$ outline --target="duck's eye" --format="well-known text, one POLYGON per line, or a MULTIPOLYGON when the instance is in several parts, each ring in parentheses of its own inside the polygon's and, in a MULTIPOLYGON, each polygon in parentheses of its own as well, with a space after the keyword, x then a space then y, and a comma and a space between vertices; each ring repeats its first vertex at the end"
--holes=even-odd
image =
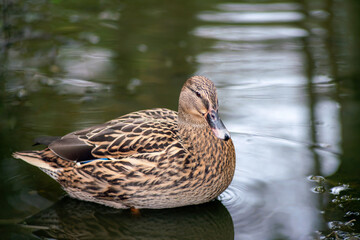
POLYGON ((200 92, 196 91, 195 92, 196 96, 200 98, 201 96, 200 92))

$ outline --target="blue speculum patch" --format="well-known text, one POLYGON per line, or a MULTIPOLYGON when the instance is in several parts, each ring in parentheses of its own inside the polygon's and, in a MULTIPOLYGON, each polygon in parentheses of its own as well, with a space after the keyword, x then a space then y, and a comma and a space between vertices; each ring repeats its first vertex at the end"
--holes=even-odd
POLYGON ((94 159, 80 162, 77 163, 81 164, 85 164, 93 161, 100 160, 110 160, 107 158, 97 158, 99 159, 94 159))

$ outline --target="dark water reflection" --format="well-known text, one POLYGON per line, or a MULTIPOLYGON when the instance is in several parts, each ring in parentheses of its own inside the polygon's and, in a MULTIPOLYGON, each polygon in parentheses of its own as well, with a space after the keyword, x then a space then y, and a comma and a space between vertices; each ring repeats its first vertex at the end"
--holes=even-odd
POLYGON ((68 198, 64 198, 54 205, 27 219, 22 223, 24 227, 32 229, 39 229, 32 233, 40 238, 70 239, 132 239, 135 237, 137 239, 234 239, 234 231, 231 217, 225 207, 218 201, 214 201, 203 205, 163 210, 142 210, 139 216, 131 214, 130 210, 119 210, 79 201, 68 198))
POLYGON ((58 238, 71 238, 82 229, 89 230, 83 238, 108 237, 138 235, 169 238, 208 239, 218 231, 226 238, 247 239, 329 239, 352 237, 360 238, 360 154, 359 149, 360 137, 360 48, 359 2, 355 1, 235 1, 226 3, 221 1, 101 1, 25 1, 5 0, 1 2, 0 109, 0 203, 3 208, 0 212, 0 234, 6 238, 29 238, 36 235, 58 238), (237 152, 237 169, 233 184, 219 197, 226 208, 217 202, 206 205, 173 210, 149 211, 140 219, 132 219, 126 211, 119 211, 67 199, 57 202, 63 194, 58 185, 38 170, 11 157, 12 151, 30 149, 34 137, 42 135, 60 135, 114 118, 131 111, 161 106, 176 109, 179 91, 185 79, 193 74, 203 74, 212 79, 218 88, 222 117, 234 140, 237 152), (198 227, 198 236, 183 229, 189 224, 198 227), (17 224, 30 216, 27 227, 17 224), (170 229, 167 236, 161 229, 170 229))

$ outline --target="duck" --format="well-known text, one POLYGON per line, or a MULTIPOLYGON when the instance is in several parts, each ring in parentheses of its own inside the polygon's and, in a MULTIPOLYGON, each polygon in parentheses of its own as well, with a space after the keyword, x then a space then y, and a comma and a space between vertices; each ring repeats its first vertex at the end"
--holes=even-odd
POLYGON ((230 184, 233 178, 235 170, 235 149, 231 136, 219 116, 219 108, 218 97, 215 85, 211 80, 203 76, 193 76, 186 80, 181 90, 177 112, 164 108, 159 108, 136 111, 95 126, 69 133, 61 137, 42 138, 36 142, 47 146, 43 150, 23 151, 13 153, 13 157, 24 161, 40 169, 58 182, 68 195, 73 198, 96 203, 119 209, 140 209, 144 208, 153 209, 172 208, 205 203, 217 198, 230 184))

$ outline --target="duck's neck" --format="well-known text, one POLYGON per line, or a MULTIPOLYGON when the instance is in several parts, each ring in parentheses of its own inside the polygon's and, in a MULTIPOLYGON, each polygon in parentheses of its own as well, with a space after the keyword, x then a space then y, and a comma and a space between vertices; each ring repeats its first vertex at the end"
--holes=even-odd
POLYGON ((189 161, 189 165, 191 165, 194 173, 197 173, 196 177, 201 179, 203 176, 204 183, 208 184, 210 194, 208 199, 212 199, 217 196, 228 187, 233 177, 235 169, 235 153, 233 144, 231 138, 227 141, 221 140, 214 135, 210 127, 207 123, 201 124, 193 122, 184 121, 181 115, 178 115, 178 131, 181 143, 193 157, 189 161), (206 176, 212 176, 210 181, 206 176))
POLYGON ((210 150, 210 148, 215 147, 214 145, 220 140, 215 137, 206 121, 202 122, 193 122, 189 120, 191 118, 186 118, 186 116, 179 115, 178 123, 179 127, 178 131, 183 145, 188 151, 198 156, 200 156, 210 150))

